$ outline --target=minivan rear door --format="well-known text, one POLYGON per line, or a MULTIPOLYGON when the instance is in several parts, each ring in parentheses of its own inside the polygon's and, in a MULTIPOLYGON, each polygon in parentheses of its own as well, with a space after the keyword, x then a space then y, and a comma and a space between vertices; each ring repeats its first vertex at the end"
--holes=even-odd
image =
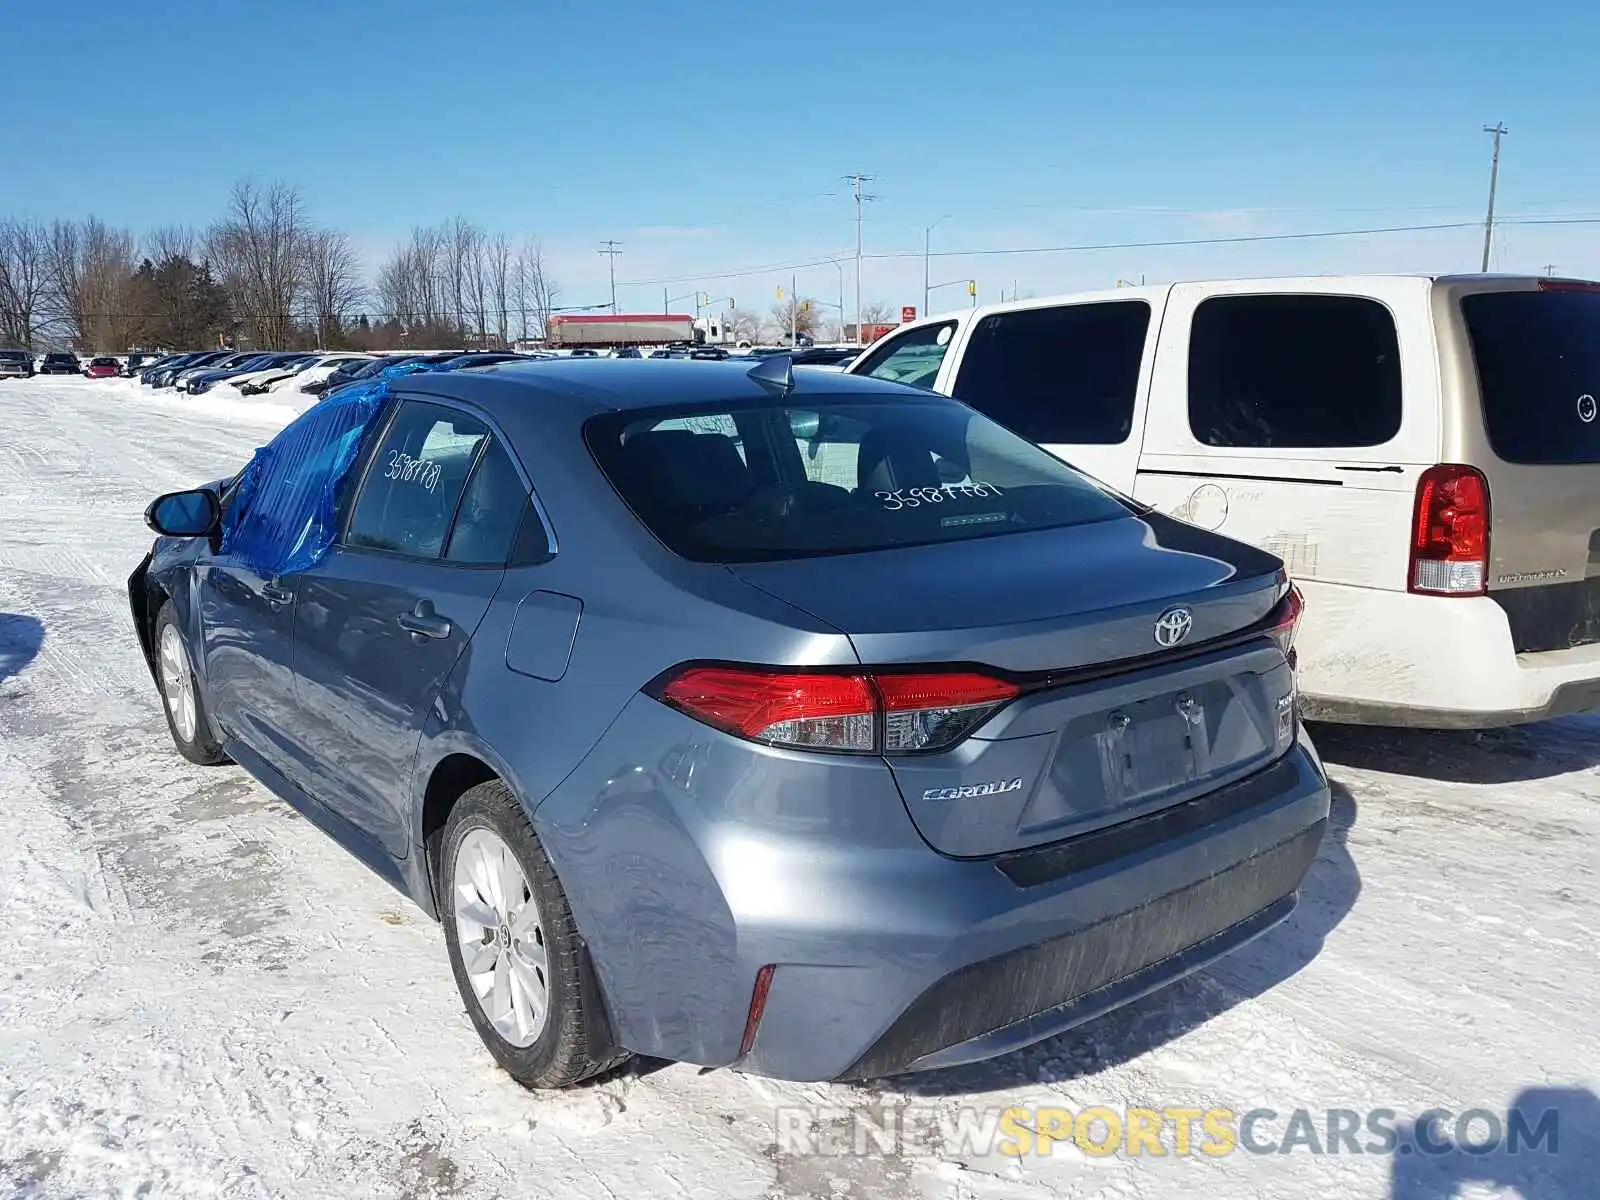
POLYGON ((1517 653, 1552 651, 1600 642, 1600 284, 1533 278, 1509 289, 1503 280, 1441 285, 1438 303, 1442 361, 1446 364, 1446 458, 1479 467, 1487 476, 1490 500, 1489 595, 1506 611, 1517 653))

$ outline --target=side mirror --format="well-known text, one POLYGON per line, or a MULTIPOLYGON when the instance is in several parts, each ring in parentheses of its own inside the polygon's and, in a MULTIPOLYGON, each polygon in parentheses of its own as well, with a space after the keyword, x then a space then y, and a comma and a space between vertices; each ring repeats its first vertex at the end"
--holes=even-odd
POLYGON ((220 507, 216 494, 209 490, 198 489, 167 494, 159 497, 148 506, 145 513, 146 524, 157 534, 175 537, 200 537, 213 535, 220 526, 220 507))

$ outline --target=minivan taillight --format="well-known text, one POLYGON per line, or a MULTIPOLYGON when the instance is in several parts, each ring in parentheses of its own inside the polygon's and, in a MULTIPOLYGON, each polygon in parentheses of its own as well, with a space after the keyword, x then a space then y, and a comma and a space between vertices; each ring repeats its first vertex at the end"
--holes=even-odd
POLYGON ((1410 592, 1431 595, 1481 595, 1486 591, 1490 518, 1488 485, 1482 473, 1470 466, 1445 464, 1428 468, 1419 478, 1413 517, 1408 583, 1410 592))
POLYGON ((1020 692, 1016 683, 973 671, 800 672, 768 667, 709 665, 679 668, 645 690, 655 698, 711 726, 754 741, 787 748, 853 753, 910 753, 942 750, 960 741, 1020 692))

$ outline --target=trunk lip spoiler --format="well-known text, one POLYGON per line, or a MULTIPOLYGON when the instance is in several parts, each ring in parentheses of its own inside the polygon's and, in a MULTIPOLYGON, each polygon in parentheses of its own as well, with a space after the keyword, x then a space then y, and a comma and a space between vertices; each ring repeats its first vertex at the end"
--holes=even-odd
POLYGON ((1015 684, 1020 689, 1014 700, 1061 687, 1096 681, 1197 658, 1241 646, 1266 636, 1276 625, 1275 619, 1289 594, 1291 585, 1283 579, 1277 599, 1267 613, 1254 622, 1229 633, 1172 648, 1075 667, 1020 672, 972 660, 879 664, 864 663, 815 665, 759 664, 726 659, 698 658, 674 664, 653 677, 639 690, 657 700, 668 681, 686 670, 699 667, 749 668, 756 665, 796 674, 837 675, 883 675, 975 671, 1015 684))

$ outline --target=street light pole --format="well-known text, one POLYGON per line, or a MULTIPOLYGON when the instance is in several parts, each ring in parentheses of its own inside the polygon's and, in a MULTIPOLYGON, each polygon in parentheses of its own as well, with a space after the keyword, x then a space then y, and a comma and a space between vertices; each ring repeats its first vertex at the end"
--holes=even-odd
POLYGON ((922 315, 927 317, 929 305, 930 283, 929 271, 931 252, 931 233, 944 219, 949 219, 949 215, 947 214, 925 228, 924 279, 924 299, 922 315))
POLYGON ((835 266, 838 273, 839 299, 839 340, 842 344, 845 340, 845 319, 844 299, 845 291, 842 264, 837 260, 828 260, 835 266))

